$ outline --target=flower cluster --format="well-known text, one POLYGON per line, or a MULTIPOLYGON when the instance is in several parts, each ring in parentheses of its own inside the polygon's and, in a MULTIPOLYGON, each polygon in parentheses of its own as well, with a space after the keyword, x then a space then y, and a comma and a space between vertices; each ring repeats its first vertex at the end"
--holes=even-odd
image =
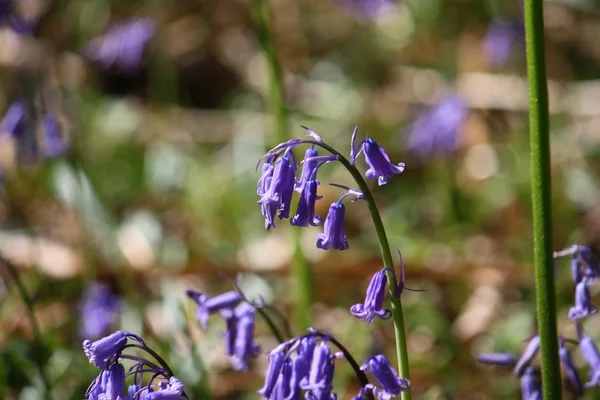
MULTIPOLYGON (((297 337, 281 344, 269 353, 269 365, 264 385, 258 392, 266 399, 272 400, 295 399, 301 398, 303 392, 306 399, 320 399, 333 400, 337 398, 333 385, 333 380, 335 369, 335 361, 340 358, 346 357, 352 365, 357 365, 351 355, 334 339, 329 335, 311 329, 308 334, 297 337), (343 351, 333 353, 329 345, 331 341, 343 351)), ((377 355, 370 358, 356 371, 364 386, 354 399, 367 399, 366 395, 370 390, 379 400, 389 399, 408 389, 410 385, 408 381, 399 377, 397 372, 383 355, 377 355), (369 384, 363 372, 371 372, 378 381, 378 385, 369 384)))
MULTIPOLYGON (((568 381, 571 392, 577 397, 583 396, 585 387, 600 386, 600 353, 594 341, 584 333, 581 319, 597 313, 597 308, 591 304, 591 298, 588 287, 600 276, 600 265, 590 249, 583 246, 575 245, 555 253, 554 258, 571 255, 571 272, 574 284, 575 305, 570 309, 568 314, 570 319, 575 322, 578 335, 578 341, 563 338, 559 338, 559 358, 568 381), (589 375, 590 381, 583 386, 567 346, 568 343, 578 344, 578 348, 590 367, 589 375)), ((536 335, 531 338, 522 355, 518 359, 509 353, 488 353, 479 355, 478 360, 484 363, 502 366, 514 367, 513 374, 521 378, 522 398, 526 400, 541 399, 539 372, 532 363, 540 348, 540 337, 536 335)))
POLYGON ((29 21, 20 16, 17 11, 17 7, 13 0, 2 0, 0 3, 0 24, 3 26, 7 26, 11 28, 14 32, 22 34, 31 32, 35 25, 34 21, 29 21))
MULTIPOLYGON (((258 181, 257 193, 260 197, 261 212, 265 219, 265 229, 275 227, 275 217, 282 219, 290 218, 291 225, 303 227, 320 225, 324 220, 315 214, 316 201, 321 198, 316 192, 320 183, 317 177, 318 170, 322 165, 339 160, 340 155, 336 153, 328 156, 320 156, 316 147, 324 142, 313 130, 306 128, 315 141, 307 141, 313 144, 305 153, 299 181, 297 177, 298 166, 293 152, 294 148, 305 141, 294 139, 277 146, 260 158, 258 166, 262 162, 261 175, 258 181), (295 214, 291 216, 291 205, 294 192, 298 192, 300 196, 295 214)), ((359 154, 364 152, 366 164, 370 167, 365 174, 368 179, 378 179, 379 185, 383 185, 394 175, 403 172, 404 164, 393 165, 385 151, 370 137, 356 145, 357 126, 352 136, 350 163, 354 164, 359 154)), ((317 247, 325 250, 329 249, 346 250, 349 246, 345 232, 345 207, 343 200, 352 195, 355 200, 364 199, 364 193, 341 185, 334 185, 347 191, 336 202, 332 203, 324 223, 324 232, 317 236, 317 247)))
POLYGON ((214 297, 192 290, 187 290, 186 293, 197 305, 197 318, 201 325, 206 329, 209 316, 218 312, 226 324, 226 330, 224 336, 226 352, 230 359, 232 366, 235 370, 242 371, 248 370, 250 361, 257 356, 260 348, 254 339, 255 333, 256 310, 254 306, 248 302, 236 291, 230 291, 214 297))
POLYGON ((116 331, 110 335, 94 342, 87 340, 83 342, 84 351, 90 362, 100 369, 100 375, 91 383, 84 398, 91 400, 182 400, 187 398, 184 393, 184 386, 170 371, 167 366, 160 367, 153 362, 140 357, 123 354, 124 350, 130 347, 135 347, 146 351, 150 354, 157 354, 148 348, 141 337, 132 333, 121 331, 116 331), (124 366, 119 362, 124 359, 135 362, 126 374, 124 366), (133 383, 126 388, 126 376, 133 376, 133 383), (144 384, 144 374, 152 374, 151 378, 144 384), (127 344, 130 339, 136 344, 127 344))

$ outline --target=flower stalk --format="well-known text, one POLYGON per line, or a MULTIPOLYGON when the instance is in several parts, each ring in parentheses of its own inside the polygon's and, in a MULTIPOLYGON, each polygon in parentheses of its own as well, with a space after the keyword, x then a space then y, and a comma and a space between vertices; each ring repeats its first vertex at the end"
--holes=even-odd
MULTIPOLYGON (((268 108, 273 120, 275 131, 275 143, 284 143, 288 138, 288 131, 282 74, 273 33, 270 27, 270 12, 268 0, 253 0, 252 11, 260 43, 269 67, 269 88, 267 98, 268 108)), ((311 291, 312 281, 312 273, 301 248, 299 231, 293 229, 293 235, 295 248, 292 263, 292 276, 295 295, 296 330, 305 331, 311 324, 312 295, 311 291)))
MULTIPOLYGON (((389 244, 383 223, 374 198, 368 185, 358 169, 344 156, 332 147, 322 141, 310 140, 303 140, 302 143, 312 144, 323 148, 338 157, 338 161, 348 170, 358 185, 360 190, 363 194, 373 221, 380 246, 381 253, 384 264, 387 268, 385 270, 391 302, 392 319, 394 326, 398 367, 398 371, 400 378, 410 380, 407 345, 406 330, 404 324, 404 320, 401 300, 399 295, 396 291, 398 284, 393 268, 393 260, 389 244)), ((410 386, 408 390, 401 392, 401 400, 408 400, 412 399, 410 386)))
POLYGON ((552 230, 550 160, 549 125, 548 97, 545 64, 545 54, 543 8, 543 0, 525 0, 524 4, 525 18, 527 67, 529 86, 531 166, 531 183, 533 218, 534 249, 538 326, 541 344, 541 363, 543 398, 551 400, 561 398, 561 383, 559 367, 554 273, 552 251, 552 230))

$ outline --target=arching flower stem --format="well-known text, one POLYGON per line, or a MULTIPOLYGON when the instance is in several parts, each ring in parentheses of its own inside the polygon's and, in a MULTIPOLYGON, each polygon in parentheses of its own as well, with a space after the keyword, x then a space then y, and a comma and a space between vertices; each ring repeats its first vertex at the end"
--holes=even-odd
MULTIPOLYGON (((343 155, 323 141, 311 140, 302 140, 300 143, 308 144, 318 146, 337 156, 339 161, 348 171, 354 179, 360 190, 363 194, 372 218, 380 246, 381 253, 384 264, 387 268, 386 273, 391 302, 392 318, 394 327, 399 374, 401 378, 410 380, 408 358, 406 334, 404 322, 402 306, 399 293, 396 293, 397 281, 393 268, 393 260, 389 244, 382 219, 373 196, 366 182, 358 169, 343 155)), ((401 400, 409 400, 412 398, 410 388, 401 393, 401 400)))

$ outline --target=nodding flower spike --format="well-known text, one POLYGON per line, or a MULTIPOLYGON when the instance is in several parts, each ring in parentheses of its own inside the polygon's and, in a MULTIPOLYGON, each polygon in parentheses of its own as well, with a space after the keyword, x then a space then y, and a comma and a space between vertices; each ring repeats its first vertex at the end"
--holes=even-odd
POLYGON ((575 305, 571 307, 568 313, 568 318, 574 321, 596 314, 598 312, 598 308, 591 303, 591 296, 588 287, 587 278, 583 278, 580 282, 576 284, 575 293, 575 305))
POLYGON ((110 364, 113 359, 117 357, 124 348, 126 346, 128 338, 135 340, 143 345, 144 343, 141 337, 129 332, 121 331, 117 331, 112 334, 94 342, 86 339, 83 343, 83 347, 86 355, 91 363, 101 369, 105 368, 110 364))
POLYGON ((339 201, 331 204, 329 211, 324 224, 324 234, 317 234, 317 247, 324 250, 331 248, 338 250, 345 250, 349 249, 349 246, 345 232, 345 223, 344 219, 345 215, 345 205, 339 201))
POLYGON ((402 163, 395 165, 391 163, 389 157, 383 148, 379 146, 373 138, 368 138, 362 147, 365 157, 366 162, 370 168, 366 172, 366 177, 370 179, 378 179, 379 186, 386 184, 388 180, 396 174, 399 174, 403 172, 406 164, 402 163))
POLYGON ((364 320, 371 324, 374 320, 375 316, 377 316, 383 320, 389 319, 392 315, 391 310, 383 308, 387 278, 384 269, 375 273, 368 287, 366 297, 364 304, 356 304, 350 308, 350 312, 356 317, 364 320))
POLYGON ((542 394, 539 380, 535 370, 533 367, 529 366, 521 377, 520 384, 521 382, 522 400, 542 400, 542 394))
POLYGON ((560 339, 559 358, 571 387, 579 397, 584 394, 584 388, 573 362, 569 351, 565 346, 565 341, 560 339))
POLYGON ((379 388, 374 385, 368 385, 379 400, 388 400, 404 391, 408 390, 410 386, 410 382, 407 380, 399 377, 396 370, 391 365, 384 355, 380 354, 370 358, 361 366, 361 370, 373 373, 373 374, 379 382, 380 386, 379 388))

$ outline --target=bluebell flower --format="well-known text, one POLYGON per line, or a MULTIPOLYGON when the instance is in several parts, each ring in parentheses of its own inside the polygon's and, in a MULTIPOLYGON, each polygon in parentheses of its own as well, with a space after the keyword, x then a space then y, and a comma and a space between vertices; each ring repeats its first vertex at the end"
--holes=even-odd
POLYGON ((150 40, 155 34, 157 26, 156 22, 150 18, 141 18, 113 24, 104 35, 95 38, 86 45, 84 52, 87 57, 92 61, 97 62, 104 68, 114 67, 123 72, 127 73, 131 73, 138 69, 145 49, 150 40))
POLYGON ((291 146, 285 150, 282 156, 276 158, 274 169, 267 188, 264 191, 261 198, 258 202, 261 206, 263 210, 263 215, 267 214, 267 229, 275 224, 272 221, 276 209, 279 210, 279 215, 280 219, 289 217, 291 201, 294 190, 297 167, 291 146))
POLYGON ((285 362, 288 357, 285 350, 288 345, 286 342, 278 346, 269 353, 269 358, 268 369, 266 374, 264 386, 257 393, 261 395, 265 398, 271 398, 271 395, 275 387, 282 370, 285 362))
POLYGON ((534 368, 530 366, 526 368, 526 369, 520 379, 522 395, 522 400, 542 400, 542 393, 539 379, 534 368))
POLYGON ((155 361, 149 361, 138 353, 134 356, 123 353, 128 338, 134 339, 137 343, 132 346, 149 354, 155 359, 164 362, 156 357, 156 353, 147 347, 141 337, 127 332, 118 331, 92 344, 84 342, 84 349, 88 357, 100 370, 98 377, 91 383, 84 397, 89 400, 178 400, 185 399, 183 384, 175 377, 171 375, 169 370, 155 364, 155 361), (133 375, 133 383, 126 390, 125 373, 121 360, 129 360, 134 362, 126 376, 133 375), (144 383, 144 374, 151 374, 151 378, 144 383))
POLYGON ((27 118, 27 107, 24 101, 19 100, 12 103, 7 110, 0 126, 0 134, 1 136, 17 138, 17 137, 22 136, 25 131, 25 127, 27 118))
POLYGON ((481 353, 476 357, 478 361, 487 364, 495 365, 500 366, 513 367, 517 364, 518 360, 512 353, 481 353))
POLYGON ((302 163, 302 170, 300 178, 296 183, 295 188, 296 192, 302 193, 304 187, 311 177, 314 171, 317 167, 319 163, 319 159, 317 158, 319 154, 314 145, 306 150, 304 159, 302 163))
MULTIPOLYGON (((260 197, 264 196, 270 187, 273 176, 274 168, 273 161, 276 156, 271 154, 263 164, 260 178, 258 182, 257 193, 260 197)), ((278 208, 276 203, 272 202, 266 202, 261 205, 261 213, 265 219, 265 229, 270 229, 271 227, 275 227, 275 221, 274 219, 278 208)))
POLYGON ((569 351, 565 345, 565 340, 559 340, 560 347, 559 348, 559 358, 571 387, 577 396, 582 396, 584 393, 584 388, 576 368, 573 362, 569 351))
POLYGON ((407 380, 399 377, 397 372, 391 365, 384 355, 379 354, 366 360, 361 367, 361 370, 372 373, 379 382, 379 387, 375 385, 369 385, 368 387, 373 390, 373 394, 380 400, 388 400, 404 391, 408 390, 410 386, 410 382, 407 380))
POLYGON ((300 387, 305 390, 312 393, 312 398, 319 399, 335 399, 333 393, 333 379, 335 367, 334 360, 341 356, 338 354, 331 354, 331 350, 326 343, 322 342, 315 346, 313 353, 308 376, 304 377, 300 382, 300 387))
POLYGON ((383 308, 383 304, 385 297, 385 292, 387 280, 385 268, 375 273, 368 287, 365 302, 362 304, 355 304, 350 308, 350 312, 357 318, 363 319, 367 322, 372 323, 376 315, 383 320, 389 319, 392 315, 391 310, 383 308))
POLYGON ((530 339, 530 340, 518 361, 513 371, 514 375, 518 376, 522 376, 524 373, 526 368, 530 366, 533 359, 539 351, 540 345, 540 338, 537 334, 530 339))
POLYGON ((119 357, 121 352, 127 343, 128 339, 132 339, 142 344, 144 343, 141 337, 132 333, 123 331, 116 331, 110 335, 95 341, 85 340, 83 343, 83 347, 86 355, 91 363, 101 369, 105 368, 114 361, 114 359, 119 357))
POLYGON ((594 341, 588 336, 582 334, 579 339, 579 348, 582 354, 590 367, 589 375, 590 381, 584 385, 587 387, 598 386, 600 385, 600 353, 594 341))
POLYGON ((186 293, 189 297, 195 301, 197 305, 197 314, 198 320, 203 327, 206 328, 209 316, 224 309, 232 309, 238 305, 242 300, 241 295, 235 291, 226 292, 214 297, 210 297, 204 294, 191 290, 187 290, 186 293))
POLYGON ((317 189, 320 183, 318 180, 309 180, 304 185, 298 204, 296 214, 291 218, 290 223, 295 226, 307 227, 309 224, 313 226, 319 226, 323 221, 321 217, 315 215, 315 211, 316 201, 322 197, 317 195, 317 189))
POLYGON ((591 297, 588 286, 588 278, 584 278, 576 285, 575 292, 575 305, 569 309, 568 316, 573 321, 593 315, 598 312, 598 308, 594 306, 591 302, 591 297))
POLYGON ((231 359, 232 366, 235 370, 244 371, 248 370, 249 361, 258 355, 260 347, 255 341, 255 326, 256 312, 254 307, 247 302, 243 302, 237 306, 234 312, 236 320, 235 334, 231 333, 231 336, 235 336, 234 349, 234 353, 231 359))
POLYGON ((42 120, 44 139, 44 156, 51 158, 57 157, 63 155, 67 149, 67 144, 64 137, 62 136, 59 124, 57 119, 53 114, 48 112, 45 115, 42 120))
POLYGON ((469 112, 468 107, 462 98, 455 94, 451 94, 442 99, 441 101, 419 116, 414 123, 409 133, 408 148, 423 158, 432 154, 449 154, 454 152, 458 149, 459 141, 458 135, 469 112))
POLYGON ((7 26, 17 33, 23 34, 31 32, 35 26, 35 21, 28 21, 18 15, 14 0, 0 0, 0 25, 7 26))
POLYGON ((524 30, 522 24, 501 20, 494 20, 489 26, 484 38, 483 45, 483 51, 489 63, 494 67, 502 67, 508 62, 515 42, 522 42, 524 38, 524 30))
POLYGON ((349 249, 349 246, 345 232, 345 223, 344 219, 345 215, 345 205, 339 201, 331 204, 329 211, 324 224, 324 233, 317 235, 317 247, 326 250, 330 248, 338 250, 345 250, 349 249))
POLYGON ((114 296, 109 287, 101 283, 92 283, 86 289, 82 297, 82 302, 80 308, 81 320, 80 333, 84 338, 95 339, 107 334, 111 329, 111 327, 121 308, 120 302, 116 296, 114 296))
POLYGON ((366 172, 365 176, 369 179, 377 179, 380 186, 386 184, 388 180, 395 175, 403 172, 405 168, 405 163, 400 163, 397 165, 391 163, 389 157, 383 148, 379 146, 373 138, 369 138, 364 141, 362 148, 364 153, 366 162, 370 168, 366 172))

